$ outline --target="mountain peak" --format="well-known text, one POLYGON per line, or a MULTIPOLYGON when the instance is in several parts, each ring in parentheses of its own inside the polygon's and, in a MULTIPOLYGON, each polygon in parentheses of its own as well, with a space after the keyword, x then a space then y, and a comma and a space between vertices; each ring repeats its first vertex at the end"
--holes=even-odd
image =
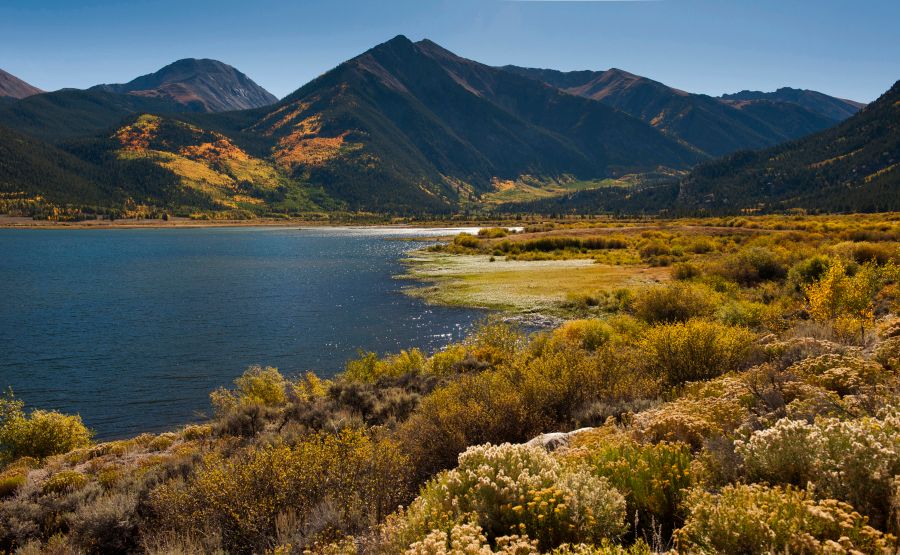
POLYGON ((402 34, 398 34, 384 44, 412 44, 412 42, 409 38, 402 34))
POLYGON ((637 75, 624 70, 617 68, 613 67, 602 73, 604 73, 611 76, 615 76, 624 78, 637 79, 646 79, 637 75))
POLYGON ((1 69, 0 70, 0 97, 9 97, 17 99, 23 98, 44 92, 37 88, 1 69))
POLYGON ((97 87, 108 91, 143 96, 165 98, 194 108, 199 111, 216 112, 254 108, 274 104, 278 99, 234 67, 217 60, 204 58, 184 58, 167 65, 153 73, 141 76, 125 84, 101 85, 97 87))
POLYGON ((389 40, 375 46, 369 51, 374 51, 394 49, 399 49, 406 50, 414 47, 414 43, 409 38, 402 34, 399 34, 389 40))

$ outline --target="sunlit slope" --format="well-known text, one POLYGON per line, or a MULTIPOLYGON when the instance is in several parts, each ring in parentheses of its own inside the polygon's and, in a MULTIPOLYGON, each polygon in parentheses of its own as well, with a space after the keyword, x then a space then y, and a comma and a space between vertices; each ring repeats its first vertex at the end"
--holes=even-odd
POLYGON ((116 155, 120 160, 129 161, 140 160, 149 161, 174 175, 182 188, 206 198, 218 209, 245 209, 253 211, 266 210, 268 205, 286 208, 285 202, 295 202, 297 209, 320 209, 304 189, 278 171, 272 161, 250 155, 221 133, 204 130, 194 125, 168 118, 146 114, 138 117, 131 123, 118 129, 113 136, 117 146, 116 155))

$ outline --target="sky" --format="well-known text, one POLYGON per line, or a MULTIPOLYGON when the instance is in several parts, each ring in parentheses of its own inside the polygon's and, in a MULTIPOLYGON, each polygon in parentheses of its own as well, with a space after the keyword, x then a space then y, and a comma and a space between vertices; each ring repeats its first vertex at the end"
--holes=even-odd
POLYGON ((293 0, 213 0, 0 0, 0 67, 44 90, 125 82, 184 57, 213 58, 231 64, 280 98, 340 63, 401 33, 413 40, 428 38, 462 56, 492 65, 510 64, 566 70, 620 68, 687 91, 715 95, 747 89, 769 91, 784 86, 809 89, 864 102, 874 100, 900 78, 900 0, 293 0))

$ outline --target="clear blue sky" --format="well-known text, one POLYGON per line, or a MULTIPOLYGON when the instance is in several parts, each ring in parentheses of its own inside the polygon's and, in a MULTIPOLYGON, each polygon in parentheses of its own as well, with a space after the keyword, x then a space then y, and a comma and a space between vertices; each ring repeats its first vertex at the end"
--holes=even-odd
POLYGON ((427 37, 463 56, 494 65, 511 64, 567 70, 621 68, 686 90, 716 95, 743 89, 772 90, 780 86, 807 88, 861 101, 871 101, 900 78, 900 0, 695 0, 615 1, 570 0, 298 0, 290 2, 213 0, 0 0, 0 67, 45 90, 126 81, 183 57, 209 57, 234 65, 280 98, 333 66, 401 33, 415 40, 427 37))

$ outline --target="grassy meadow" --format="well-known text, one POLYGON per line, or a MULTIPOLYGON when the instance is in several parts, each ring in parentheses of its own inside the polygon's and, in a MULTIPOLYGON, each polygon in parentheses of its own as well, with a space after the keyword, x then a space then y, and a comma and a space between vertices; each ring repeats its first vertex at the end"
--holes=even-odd
POLYGON ((78 416, 26 409, 11 392, 0 403, 0 550, 20 554, 140 553, 159 554, 220 553, 422 555, 516 554, 603 555, 666 553, 897 553, 900 523, 900 213, 841 216, 771 216, 671 220, 568 219, 526 222, 520 233, 490 227, 475 235, 462 234, 410 257, 409 277, 427 282, 409 290, 434 302, 490 307, 511 314, 538 312, 565 320, 558 327, 529 335, 497 317, 488 318, 466 339, 433 354, 414 349, 388 355, 363 353, 336 377, 286 376, 274 368, 251 367, 229 387, 212 392, 213 418, 164 433, 96 444, 78 416))

